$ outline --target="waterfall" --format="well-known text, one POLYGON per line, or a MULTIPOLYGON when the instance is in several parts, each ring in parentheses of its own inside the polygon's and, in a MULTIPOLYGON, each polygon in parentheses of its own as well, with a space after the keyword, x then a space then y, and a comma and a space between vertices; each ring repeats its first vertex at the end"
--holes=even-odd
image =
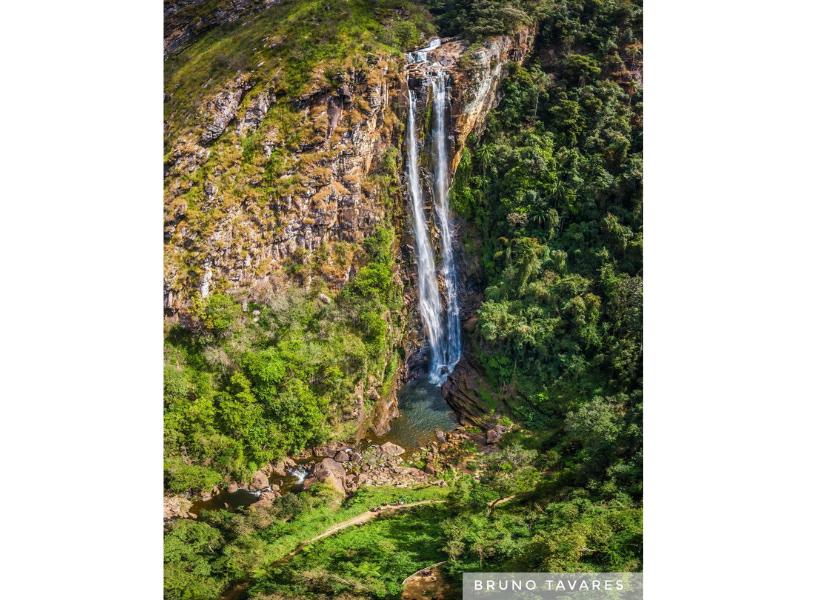
POLYGON ((286 471, 292 476, 296 477, 297 481, 295 482, 298 484, 302 484, 308 473, 309 472, 300 467, 295 468, 286 468, 286 471))
POLYGON ((407 165, 411 205, 413 214, 414 232, 418 262, 419 309, 426 328, 431 354, 430 380, 435 382, 440 381, 442 353, 440 345, 441 341, 441 318, 442 308, 436 275, 434 252, 430 242, 426 219, 424 214, 423 197, 418 167, 418 154, 416 137, 415 110, 416 99, 408 86, 409 109, 408 113, 407 134, 408 148, 407 165))
POLYGON ((426 47, 407 54, 407 63, 410 64, 421 62, 425 62, 427 59, 429 51, 430 51, 438 47, 441 43, 440 38, 435 38, 426 47))
MULTIPOLYGON (((446 124, 446 75, 437 63, 438 72, 430 74, 433 94, 433 125, 432 130, 433 148, 432 157, 434 181, 432 194, 437 226, 440 233, 441 273, 445 286, 446 312, 442 304, 438 284, 434 252, 428 229, 418 165, 418 156, 416 122, 416 99, 408 84, 409 107, 407 129, 408 156, 407 167, 418 264, 419 298, 419 309, 426 329, 430 350, 429 381, 441 385, 460 359, 462 351, 460 321, 451 228, 449 218, 448 191, 449 181, 446 124)), ((427 47, 408 54, 407 65, 426 62, 430 51, 440 45, 440 40, 433 40, 427 47)))
POLYGON ((443 71, 432 81, 433 91, 433 107, 434 119, 433 132, 435 188, 435 209, 441 236, 442 273, 446 289, 446 335, 444 347, 444 365, 450 373, 461 358, 461 342, 460 317, 457 296, 457 285, 449 217, 448 194, 448 169, 446 123, 446 76, 443 71))

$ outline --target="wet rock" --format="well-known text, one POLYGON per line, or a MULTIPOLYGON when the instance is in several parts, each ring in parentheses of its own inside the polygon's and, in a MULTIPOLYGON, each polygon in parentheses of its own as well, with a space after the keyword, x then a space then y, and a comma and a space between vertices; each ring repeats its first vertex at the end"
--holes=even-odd
POLYGON ((272 491, 265 491, 260 495, 260 499, 255 503, 249 506, 249 510, 254 512, 262 509, 266 509, 271 507, 276 499, 280 495, 272 491))
POLYGON ((382 452, 390 456, 397 456, 404 453, 405 449, 391 442, 387 442, 381 446, 382 452))
POLYGON ((286 467, 286 463, 281 460, 271 464, 270 467, 270 472, 274 475, 279 476, 283 476, 287 475, 286 467))
POLYGON ((256 471, 253 475, 252 481, 249 489, 252 491, 258 491, 267 488, 269 485, 269 481, 267 476, 261 471, 256 471))

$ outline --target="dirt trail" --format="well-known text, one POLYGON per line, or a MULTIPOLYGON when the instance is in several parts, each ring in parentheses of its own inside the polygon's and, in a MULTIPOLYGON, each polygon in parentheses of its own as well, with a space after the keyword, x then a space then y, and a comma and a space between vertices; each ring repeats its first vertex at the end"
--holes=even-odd
POLYGON ((307 545, 322 538, 327 537, 344 529, 349 527, 367 522, 381 515, 391 513, 401 509, 405 509, 417 506, 445 502, 445 500, 426 500, 417 502, 400 505, 395 505, 387 507, 378 512, 367 511, 357 516, 334 525, 321 534, 310 539, 300 544, 297 548, 287 555, 287 557, 293 556, 299 552, 307 545))
POLYGON ((517 494, 509 496, 508 497, 496 500, 492 502, 488 505, 490 509, 492 509, 497 506, 504 503, 509 501, 517 497, 517 494))

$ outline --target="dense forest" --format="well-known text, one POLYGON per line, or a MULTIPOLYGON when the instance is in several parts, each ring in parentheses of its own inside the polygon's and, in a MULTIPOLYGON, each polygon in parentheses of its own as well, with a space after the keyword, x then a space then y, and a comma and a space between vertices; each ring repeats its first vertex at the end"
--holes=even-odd
MULTIPOLYGON (((345 498, 323 484, 282 497, 260 512, 203 511, 198 519, 175 519, 165 524, 165 598, 217 599, 238 584, 252 598, 399 598, 404 577, 439 561, 454 589, 466 571, 639 571, 643 569, 642 294, 643 186, 642 0, 428 0, 422 3, 352 2, 335 27, 335 41, 363 26, 368 49, 410 50, 433 35, 460 36, 471 44, 524 27, 535 27, 534 51, 520 64, 509 63, 497 107, 489 113, 483 135, 468 139, 450 191, 464 246, 481 264, 477 285, 482 302, 466 340, 468 360, 483 373, 507 409, 502 418, 514 428, 499 439, 500 453, 470 456, 482 476, 444 474, 447 486, 406 489, 365 487, 345 498), (289 560, 284 557, 325 528, 384 502, 441 501, 320 539, 289 560)), ((347 260, 336 269, 353 268, 353 278, 337 292, 318 276, 319 251, 311 262, 292 257, 284 268, 311 285, 289 291, 270 302, 242 305, 224 290, 194 298, 186 312, 167 319, 165 329, 165 487, 168 494, 196 495, 232 481, 247 481, 260 466, 351 433, 352 422, 344 419, 370 380, 386 395, 402 363, 404 289, 394 276, 398 207, 392 206, 388 221, 362 242, 331 247, 330 261, 347 260)), ((387 198, 401 200, 397 188, 401 166, 394 151, 377 166, 376 182, 387 198)), ((263 159, 248 142, 239 152, 250 166, 263 159)), ((280 168, 273 153, 264 171, 273 179, 280 168)), ((169 62, 168 70, 183 69, 184 58, 169 62)), ((303 3, 318 13, 321 3, 303 3)), ((229 37, 229 30, 206 35, 229 37)))

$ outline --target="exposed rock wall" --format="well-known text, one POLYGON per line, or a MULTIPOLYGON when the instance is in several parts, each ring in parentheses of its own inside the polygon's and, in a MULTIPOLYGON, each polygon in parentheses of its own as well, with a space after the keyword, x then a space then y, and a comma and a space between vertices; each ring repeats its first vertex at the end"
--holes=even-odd
MULTIPOLYGON (((201 126, 179 136, 165 163, 166 196, 165 237, 166 242, 165 303, 167 308, 183 307, 194 290, 206 296, 216 283, 222 288, 247 291, 255 300, 266 301, 280 289, 294 283, 277 267, 291 257, 302 260, 329 243, 340 241, 360 243, 386 215, 377 182, 367 179, 389 148, 399 148, 398 119, 390 106, 397 93, 400 73, 381 57, 363 74, 338 74, 349 81, 335 86, 320 86, 299 97, 284 100, 288 132, 275 124, 263 123, 268 112, 279 100, 273 86, 262 85, 249 73, 240 73, 202 104, 201 126), (269 159, 284 143, 293 130, 301 130, 303 139, 294 150, 284 155, 285 169, 270 181, 267 173, 246 161, 246 146, 252 144, 269 159), (188 213, 191 195, 201 203, 207 224, 193 232, 188 213)), ((319 275, 335 286, 342 286, 353 273, 352 259, 340 264, 330 254, 317 267, 319 275)))
POLYGON ((446 68, 452 79, 449 89, 451 100, 451 153, 450 162, 451 176, 455 173, 466 141, 470 135, 480 135, 485 125, 486 116, 499 102, 499 86, 506 74, 507 63, 522 62, 532 49, 537 27, 528 27, 510 35, 495 37, 474 48, 470 48, 466 42, 461 40, 452 40, 429 52, 429 63, 438 63, 446 68))

